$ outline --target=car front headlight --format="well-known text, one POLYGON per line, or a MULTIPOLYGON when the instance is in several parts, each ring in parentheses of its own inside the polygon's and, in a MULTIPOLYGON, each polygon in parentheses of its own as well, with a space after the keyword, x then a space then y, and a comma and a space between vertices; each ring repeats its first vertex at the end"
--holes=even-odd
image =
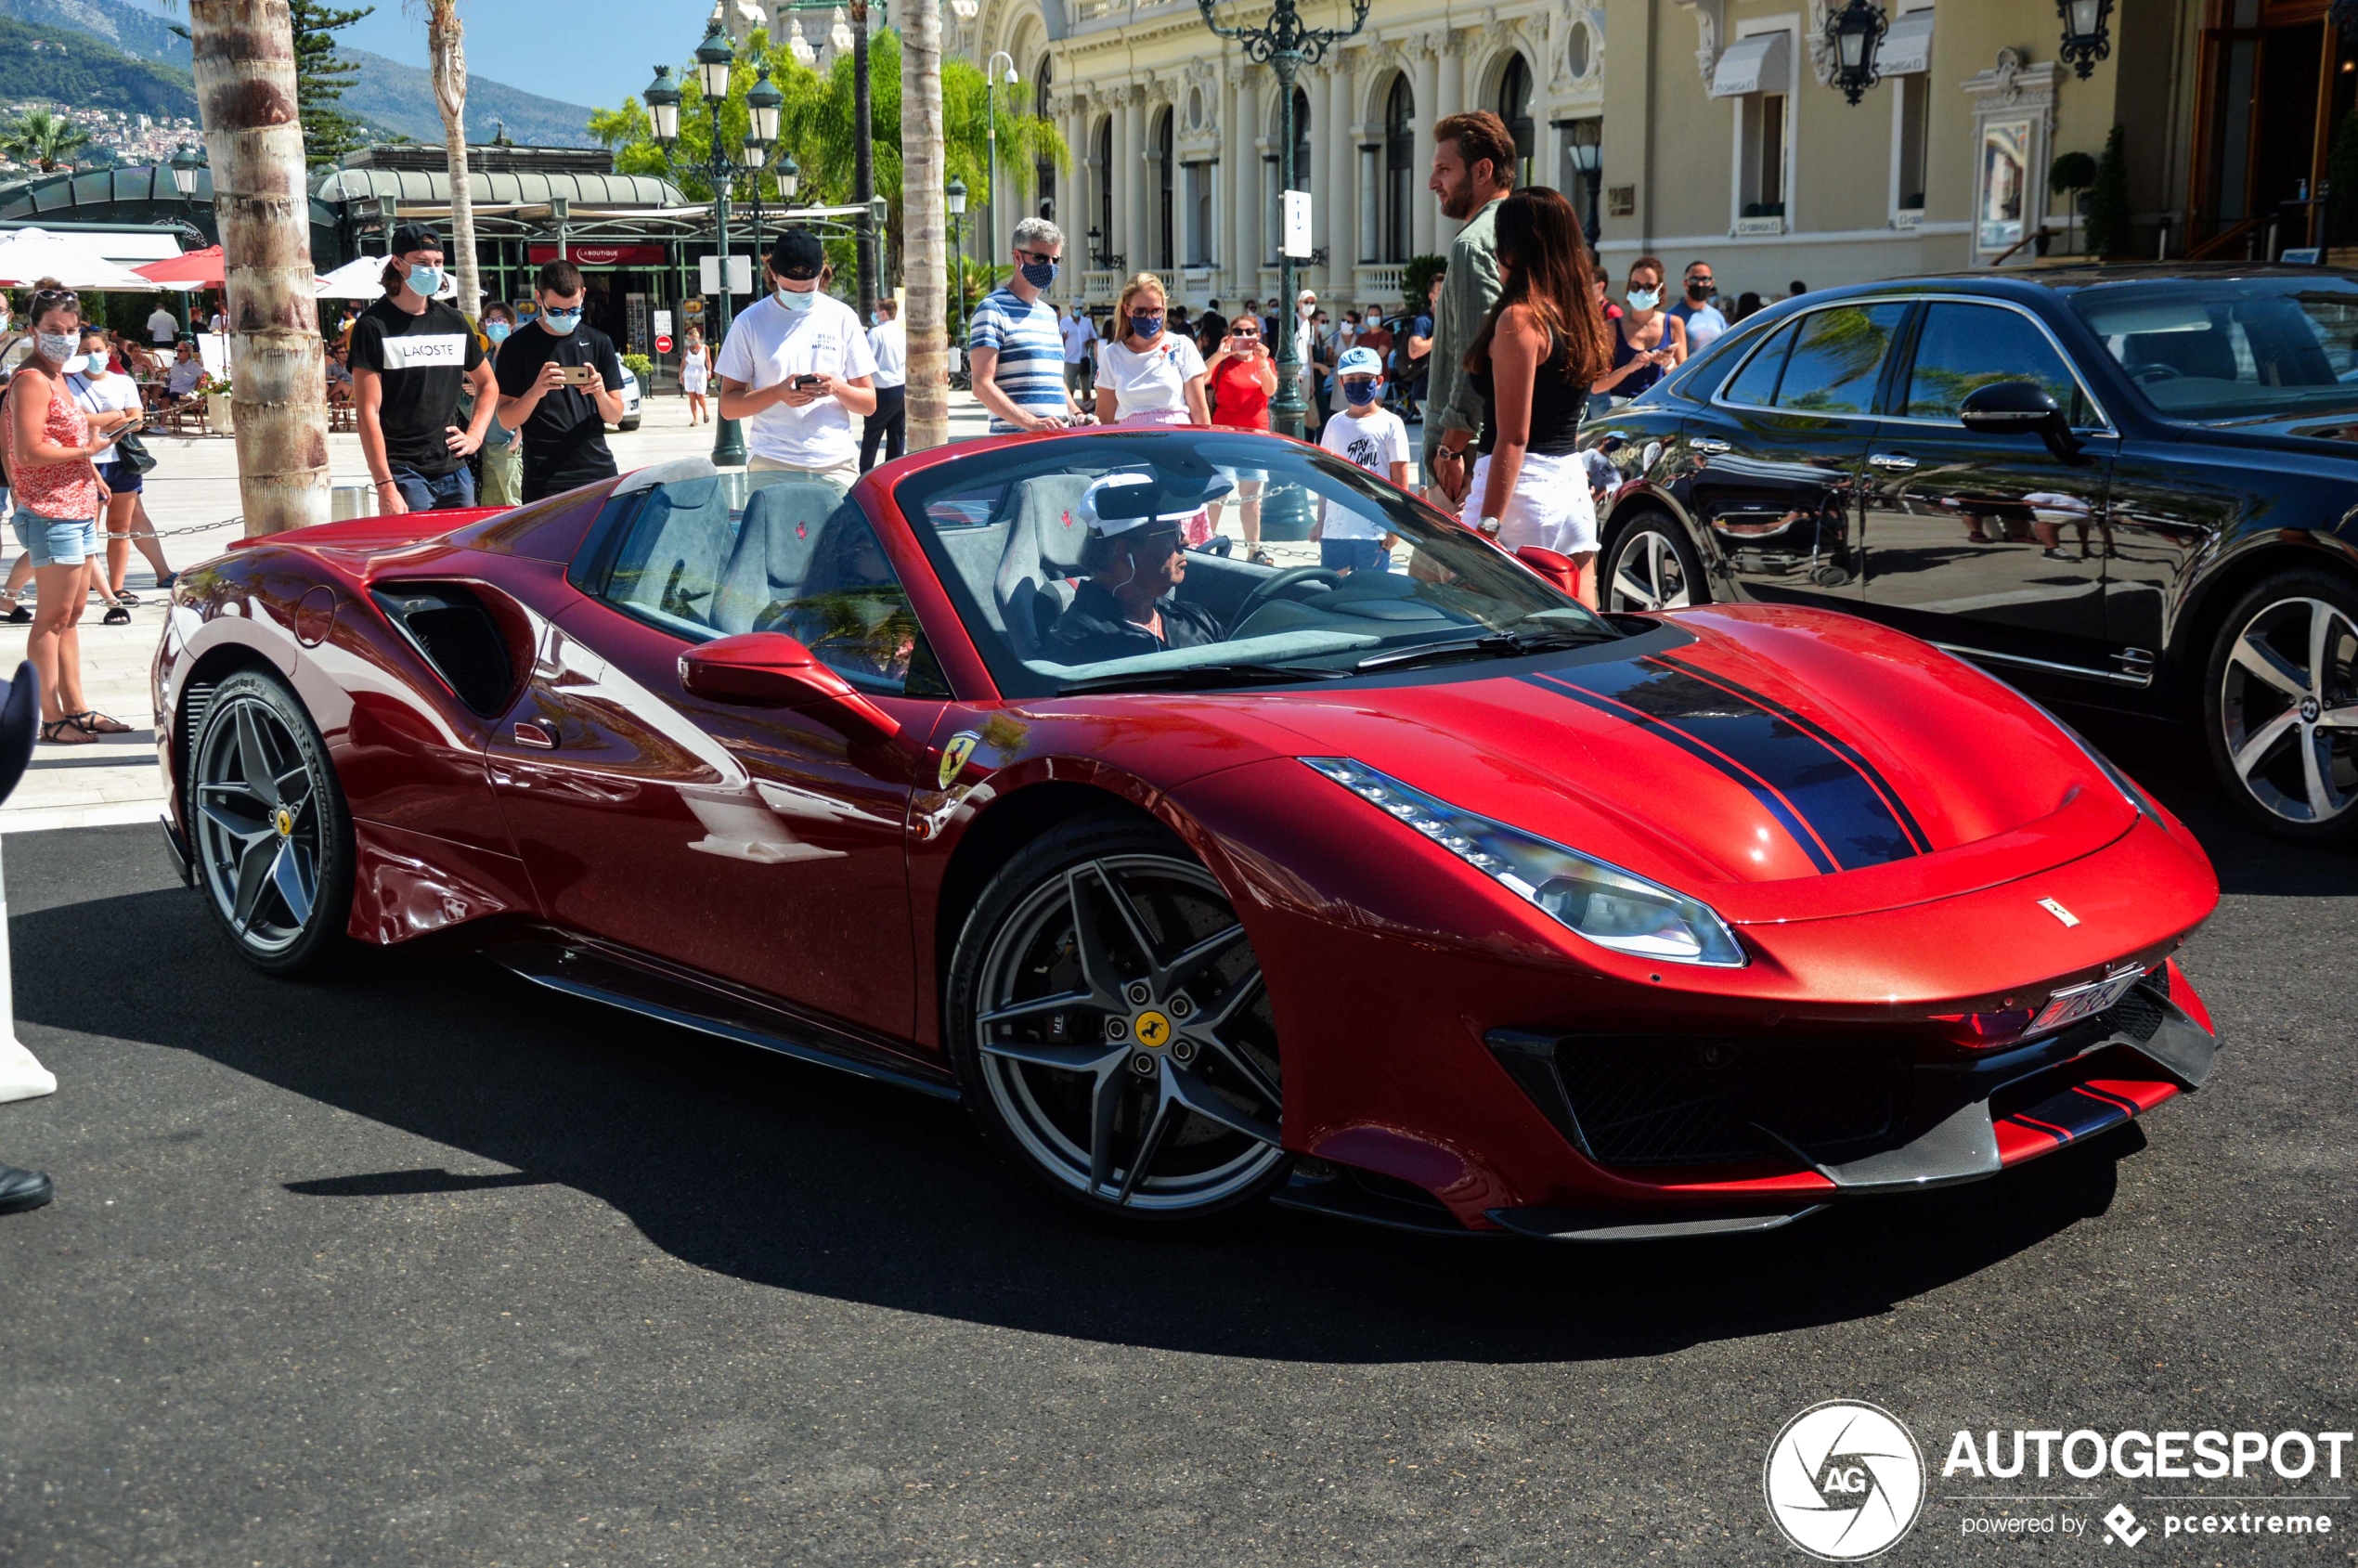
POLYGON ((1725 921, 1704 903, 1587 855, 1503 823, 1450 805, 1351 758, 1304 757, 1303 763, 1453 853, 1589 941, 1625 954, 1648 960, 1736 968, 1749 960, 1725 921))

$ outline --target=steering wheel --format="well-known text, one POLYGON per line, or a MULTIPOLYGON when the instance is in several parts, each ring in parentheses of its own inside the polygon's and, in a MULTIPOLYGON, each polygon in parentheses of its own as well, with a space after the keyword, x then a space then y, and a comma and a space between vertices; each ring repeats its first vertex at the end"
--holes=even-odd
POLYGON ((1307 581, 1319 581, 1330 585, 1341 584, 1343 574, 1322 566, 1302 565, 1277 571, 1251 590, 1233 616, 1224 635, 1231 638, 1262 607, 1293 586, 1307 581))
POLYGON ((2132 380, 2142 384, 2148 382, 2176 379, 2183 379, 2183 374, 2177 367, 2159 361, 2150 361, 2137 367, 2130 372, 2132 380))

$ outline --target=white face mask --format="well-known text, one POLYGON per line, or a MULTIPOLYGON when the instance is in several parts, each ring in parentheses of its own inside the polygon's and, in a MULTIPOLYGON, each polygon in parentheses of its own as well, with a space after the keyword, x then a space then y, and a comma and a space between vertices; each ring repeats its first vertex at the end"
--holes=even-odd
POLYGON ((60 365, 78 356, 79 334, 36 332, 35 339, 37 351, 45 358, 60 365))

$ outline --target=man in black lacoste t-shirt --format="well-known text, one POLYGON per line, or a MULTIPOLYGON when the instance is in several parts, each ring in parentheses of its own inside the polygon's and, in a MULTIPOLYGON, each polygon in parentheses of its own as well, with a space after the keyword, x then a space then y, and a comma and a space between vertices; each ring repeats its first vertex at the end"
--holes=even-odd
POLYGON ((388 293, 363 312, 352 330, 349 364, 361 445, 377 488, 380 510, 390 513, 474 506, 474 488, 466 459, 480 447, 493 413, 495 382, 475 332, 458 310, 432 297, 444 284, 442 240, 432 229, 410 223, 396 229, 387 267, 388 293), (472 382, 475 403, 474 416, 464 430, 457 422, 460 393, 472 382))

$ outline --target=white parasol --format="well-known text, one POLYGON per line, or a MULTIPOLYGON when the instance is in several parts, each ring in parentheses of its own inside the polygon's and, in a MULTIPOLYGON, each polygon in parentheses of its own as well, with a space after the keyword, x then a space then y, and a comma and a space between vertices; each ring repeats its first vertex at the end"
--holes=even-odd
POLYGON ((79 290, 159 292, 159 284, 101 256, 85 237, 56 234, 34 227, 0 233, 0 286, 25 287, 44 278, 55 278, 67 287, 79 290))

